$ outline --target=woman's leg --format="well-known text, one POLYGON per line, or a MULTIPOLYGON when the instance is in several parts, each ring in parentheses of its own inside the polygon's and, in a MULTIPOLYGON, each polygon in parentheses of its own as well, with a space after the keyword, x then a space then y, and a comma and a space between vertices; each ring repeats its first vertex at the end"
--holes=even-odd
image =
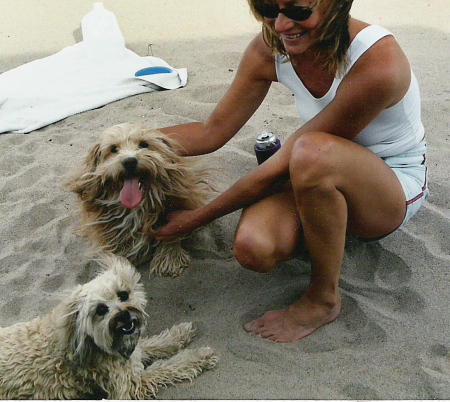
POLYGON ((340 313, 341 303, 338 285, 345 244, 345 236, 347 231, 359 237, 374 238, 390 233, 400 225, 406 212, 405 196, 400 183, 390 168, 376 155, 364 148, 350 141, 324 133, 309 133, 301 137, 293 148, 290 163, 290 174, 297 210, 301 220, 304 234, 311 260, 311 282, 307 293, 297 302, 283 310, 269 312, 259 319, 246 325, 246 331, 279 342, 293 342, 310 334, 320 327, 336 319, 340 313))
POLYGON ((298 250, 299 236, 301 236, 301 226, 294 197, 292 190, 287 190, 269 197, 247 208, 243 212, 235 234, 234 245, 234 254, 237 260, 244 268, 263 273, 271 271, 277 264, 291 259, 298 250))

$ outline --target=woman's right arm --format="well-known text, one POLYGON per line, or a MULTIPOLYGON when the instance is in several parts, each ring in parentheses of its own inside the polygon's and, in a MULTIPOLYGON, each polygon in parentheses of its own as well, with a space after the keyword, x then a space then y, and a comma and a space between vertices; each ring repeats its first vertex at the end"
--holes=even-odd
POLYGON ((259 34, 249 45, 245 51, 234 80, 226 93, 207 120, 203 122, 191 123, 159 129, 165 134, 179 143, 181 155, 192 156, 210 153, 220 148, 228 142, 242 127, 254 113, 261 104, 269 89, 271 82, 276 80, 275 63, 269 49, 263 40, 259 34))

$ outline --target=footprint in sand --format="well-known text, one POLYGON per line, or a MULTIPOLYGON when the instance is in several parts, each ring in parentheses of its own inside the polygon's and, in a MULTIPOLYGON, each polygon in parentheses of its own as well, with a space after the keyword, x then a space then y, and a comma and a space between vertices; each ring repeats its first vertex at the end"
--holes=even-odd
POLYGON ((422 209, 408 224, 403 230, 408 234, 414 238, 422 239, 430 253, 437 258, 444 259, 447 261, 450 259, 450 243, 448 240, 448 234, 450 231, 450 218, 448 210, 430 202, 427 202, 422 209))
POLYGON ((358 384, 350 384, 346 386, 343 389, 344 394, 350 399, 355 399, 353 400, 361 399, 362 394, 363 395, 365 400, 366 399, 371 400, 376 400, 381 398, 377 395, 377 391, 371 388, 366 385, 358 384))
POLYGON ((336 350, 345 346, 370 349, 386 341, 388 334, 385 329, 381 326, 379 316, 404 319, 410 314, 415 314, 426 307, 423 297, 408 286, 412 276, 412 271, 402 259, 386 250, 378 243, 366 245, 349 241, 347 245, 340 283, 342 299, 342 311, 338 320, 329 325, 320 328, 317 332, 321 337, 309 337, 303 342, 302 347, 305 352, 314 353, 336 350), (321 340, 327 339, 326 344, 321 340))
POLYGON ((432 346, 426 356, 422 358, 422 369, 424 380, 426 387, 425 391, 429 395, 430 399, 448 399, 450 395, 450 347, 441 344, 437 344, 432 346))
POLYGON ((383 248, 379 243, 367 244, 358 244, 350 240, 346 247, 346 255, 344 260, 340 285, 346 294, 354 299, 363 306, 374 309, 384 316, 394 317, 416 312, 424 309, 426 305, 424 298, 408 286, 412 276, 412 271, 404 261, 397 255, 383 248))

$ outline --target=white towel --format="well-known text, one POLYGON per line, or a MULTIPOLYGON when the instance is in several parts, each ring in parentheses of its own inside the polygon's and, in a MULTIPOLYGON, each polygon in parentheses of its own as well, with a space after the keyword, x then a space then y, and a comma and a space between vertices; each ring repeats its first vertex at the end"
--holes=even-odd
POLYGON ((109 103, 129 96, 161 89, 173 89, 185 86, 187 82, 187 70, 171 68, 164 60, 154 57, 141 57, 126 48, 122 59, 107 63, 97 63, 87 58, 83 47, 85 43, 81 42, 75 45, 70 46, 51 56, 31 62, 6 72, 0 75, 0 132, 28 133, 77 113, 97 108, 109 103), (153 66, 164 66, 172 69, 173 73, 157 74, 135 78, 135 73, 140 69, 153 66))

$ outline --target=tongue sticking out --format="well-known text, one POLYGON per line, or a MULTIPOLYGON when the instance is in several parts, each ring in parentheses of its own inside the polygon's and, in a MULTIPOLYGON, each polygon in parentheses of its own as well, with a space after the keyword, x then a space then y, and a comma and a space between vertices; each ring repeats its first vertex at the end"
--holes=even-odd
POLYGON ((139 178, 134 178, 132 179, 125 179, 123 188, 120 193, 120 199, 123 206, 128 209, 133 209, 137 207, 140 203, 142 199, 142 195, 141 191, 139 187, 139 178))

